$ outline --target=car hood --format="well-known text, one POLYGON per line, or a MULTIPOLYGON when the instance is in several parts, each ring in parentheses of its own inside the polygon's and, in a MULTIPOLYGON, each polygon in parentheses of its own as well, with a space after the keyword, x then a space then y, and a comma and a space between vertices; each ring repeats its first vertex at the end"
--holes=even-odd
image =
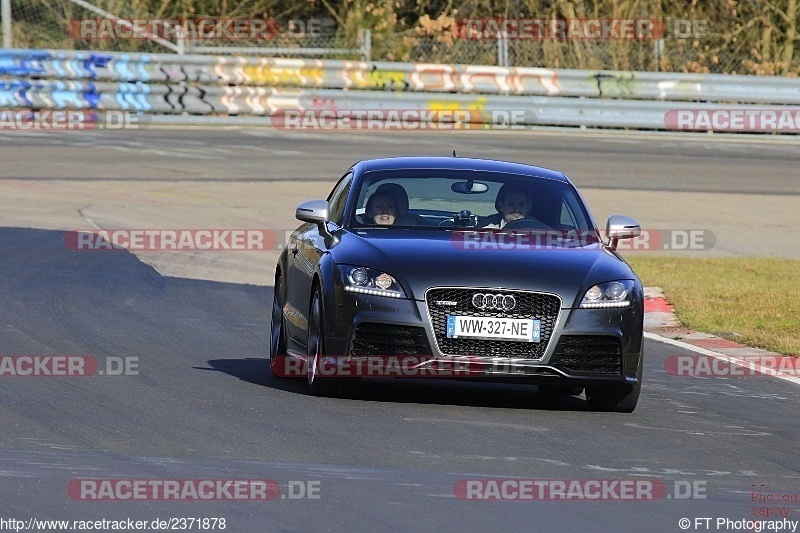
POLYGON ((330 250, 335 263, 356 265, 377 269, 392 275, 398 280, 410 298, 423 301, 426 290, 431 287, 471 287, 528 290, 553 293, 560 296, 564 307, 576 306, 586 290, 596 283, 621 279, 636 279, 629 266, 615 254, 604 249, 600 243, 580 247, 573 243, 562 246, 534 246, 529 242, 494 241, 491 236, 477 245, 473 239, 465 244, 463 234, 438 230, 398 229, 384 230, 370 229, 356 233, 344 232, 339 243, 330 250))

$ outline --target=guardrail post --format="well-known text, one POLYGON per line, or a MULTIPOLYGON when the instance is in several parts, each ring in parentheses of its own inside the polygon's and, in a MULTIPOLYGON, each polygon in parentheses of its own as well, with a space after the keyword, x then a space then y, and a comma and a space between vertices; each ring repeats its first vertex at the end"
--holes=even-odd
POLYGON ((184 55, 186 52, 186 41, 183 36, 181 31, 177 40, 177 51, 176 51, 178 55, 184 55))
POLYGON ((508 42, 507 33, 504 31, 499 31, 497 34, 497 56, 498 66, 503 67, 509 67, 508 54, 508 42))
POLYGON ((359 29, 359 47, 362 58, 364 61, 369 62, 371 61, 371 29, 359 29))
POLYGON ((3 41, 3 48, 8 49, 13 48, 12 20, 11 17, 11 0, 0 0, 0 19, 2 19, 3 41))
POLYGON ((661 57, 664 57, 665 39, 656 39, 653 44, 654 48, 654 58, 656 65, 656 71, 660 71, 660 61, 661 57))

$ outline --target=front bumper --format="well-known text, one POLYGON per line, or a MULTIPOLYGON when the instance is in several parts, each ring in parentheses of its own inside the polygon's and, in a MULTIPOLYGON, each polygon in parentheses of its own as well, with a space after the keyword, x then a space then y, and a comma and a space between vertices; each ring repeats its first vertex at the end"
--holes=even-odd
POLYGON ((630 307, 619 309, 560 309, 546 347, 538 358, 507 357, 494 353, 491 357, 481 353, 447 354, 441 352, 425 301, 388 298, 340 291, 336 296, 335 311, 328 314, 326 351, 342 363, 351 365, 352 361, 368 358, 383 358, 402 371, 388 375, 422 377, 456 377, 547 384, 567 383, 576 386, 636 384, 641 373, 643 337, 642 333, 643 311, 640 300, 630 307))

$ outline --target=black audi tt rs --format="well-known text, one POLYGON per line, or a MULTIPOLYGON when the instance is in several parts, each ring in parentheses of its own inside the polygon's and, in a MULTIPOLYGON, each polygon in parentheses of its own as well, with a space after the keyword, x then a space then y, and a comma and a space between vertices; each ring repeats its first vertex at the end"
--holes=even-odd
POLYGON ((641 232, 637 222, 621 215, 610 216, 602 236, 575 185, 562 172, 515 163, 455 157, 404 157, 362 161, 349 168, 325 200, 311 200, 297 207, 296 217, 304 223, 293 232, 277 264, 271 330, 270 367, 274 376, 305 378, 312 395, 343 395, 363 377, 456 377, 532 383, 544 394, 585 394, 589 407, 596 410, 632 412, 637 405, 642 379, 643 355, 643 289, 638 277, 615 250, 619 239, 636 237, 641 232))

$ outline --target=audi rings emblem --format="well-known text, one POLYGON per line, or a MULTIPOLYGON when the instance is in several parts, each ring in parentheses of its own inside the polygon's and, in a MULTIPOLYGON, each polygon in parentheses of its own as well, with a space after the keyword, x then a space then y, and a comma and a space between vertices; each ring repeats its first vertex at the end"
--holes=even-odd
POLYGON ((510 295, 482 293, 475 293, 472 298, 472 305, 476 308, 482 310, 495 310, 508 311, 514 309, 516 305, 516 299, 510 295))

